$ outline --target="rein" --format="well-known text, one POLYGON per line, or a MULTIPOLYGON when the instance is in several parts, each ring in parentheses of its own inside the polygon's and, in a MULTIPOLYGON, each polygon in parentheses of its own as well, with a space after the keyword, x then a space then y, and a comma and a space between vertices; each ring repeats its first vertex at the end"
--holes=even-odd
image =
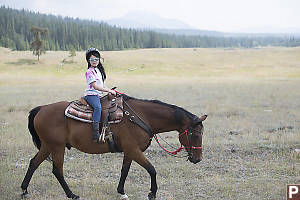
MULTIPOLYGON (((154 135, 155 139, 158 144, 164 151, 173 156, 177 157, 179 156, 176 156, 178 152, 179 152, 184 149, 202 149, 201 145, 200 147, 196 147, 191 145, 188 146, 190 147, 184 147, 181 143, 181 146, 175 150, 174 151, 170 151, 163 147, 159 141, 156 135, 154 135)), ((189 139, 188 134, 192 133, 188 130, 190 129, 186 129, 184 132, 180 133, 178 137, 180 138, 180 137, 185 135, 187 140, 189 144, 191 143, 189 139)), ((187 157, 188 155, 186 156, 181 156, 183 157, 187 157)), ((170 145, 167 143, 170 147, 172 145, 170 145)))
POLYGON ((128 116, 130 121, 136 124, 145 130, 146 130, 146 131, 149 135, 150 136, 150 140, 152 140, 152 138, 154 135, 154 134, 150 126, 142 119, 141 118, 129 105, 124 99, 123 101, 128 108, 132 111, 139 120, 135 120, 137 119, 127 111, 123 110, 124 114, 128 116))
MULTIPOLYGON (((176 156, 178 152, 179 152, 183 149, 184 149, 182 146, 182 144, 180 147, 174 151, 170 151, 163 147, 159 141, 156 135, 154 135, 155 139, 159 146, 161 148, 167 153, 175 157, 179 157, 177 156, 176 156)), ((188 157, 186 156, 181 156, 184 157, 188 157)), ((171 146, 170 144, 169 146, 171 146)))

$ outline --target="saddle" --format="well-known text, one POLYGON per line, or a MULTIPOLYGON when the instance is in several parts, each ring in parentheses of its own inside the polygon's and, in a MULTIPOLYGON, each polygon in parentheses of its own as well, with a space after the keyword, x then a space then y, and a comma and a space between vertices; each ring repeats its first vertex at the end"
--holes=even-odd
MULTIPOLYGON (((109 94, 100 99, 101 103, 102 110, 101 111, 101 123, 104 124, 108 123, 112 124, 113 123, 120 123, 123 117, 123 110, 122 112, 123 105, 123 101, 122 96, 114 97, 113 95, 109 94)), ((80 100, 76 100, 70 103, 68 107, 65 110, 65 115, 70 118, 84 122, 90 123, 93 121, 92 118, 93 108, 90 106, 88 104, 82 96, 80 100)))
MULTIPOLYGON (((103 126, 100 128, 99 132, 101 132, 100 138, 102 142, 108 141, 110 152, 114 153, 115 152, 121 152, 115 143, 114 134, 111 130, 110 132, 109 124, 115 124, 121 122, 123 115, 123 96, 120 95, 116 97, 110 94, 100 98, 102 108, 101 113, 101 120, 100 124, 103 126)), ((85 99, 82 96, 81 98, 70 103, 65 110, 65 116, 77 120, 84 122, 91 123, 92 121, 93 107, 89 106, 85 99)), ((66 148, 71 149, 72 146, 68 143, 66 148)))

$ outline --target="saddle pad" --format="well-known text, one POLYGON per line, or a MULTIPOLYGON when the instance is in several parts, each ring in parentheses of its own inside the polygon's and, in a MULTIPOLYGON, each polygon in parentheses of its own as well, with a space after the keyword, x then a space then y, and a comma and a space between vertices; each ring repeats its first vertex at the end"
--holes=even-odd
POLYGON ((65 115, 70 118, 81 121, 90 123, 92 122, 92 118, 93 110, 90 106, 82 104, 79 100, 74 100, 76 101, 71 102, 67 108, 65 110, 65 115))

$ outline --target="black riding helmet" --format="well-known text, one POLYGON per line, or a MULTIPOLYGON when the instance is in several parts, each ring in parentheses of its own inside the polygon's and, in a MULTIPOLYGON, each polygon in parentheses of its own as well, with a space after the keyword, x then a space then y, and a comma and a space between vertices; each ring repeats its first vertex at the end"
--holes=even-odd
POLYGON ((86 61, 89 62, 89 59, 92 53, 94 53, 98 54, 99 59, 100 57, 100 53, 98 49, 93 47, 89 48, 86 52, 86 61))

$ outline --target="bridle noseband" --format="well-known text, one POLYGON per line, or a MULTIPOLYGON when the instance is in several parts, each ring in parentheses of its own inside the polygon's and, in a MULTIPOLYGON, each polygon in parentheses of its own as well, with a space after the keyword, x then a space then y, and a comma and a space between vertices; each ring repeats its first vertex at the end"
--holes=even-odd
MULTIPOLYGON (((192 129, 190 128, 186 129, 183 133, 179 134, 179 136, 178 136, 180 140, 180 137, 185 136, 186 136, 186 139, 188 143, 188 147, 184 147, 182 148, 189 149, 202 149, 202 146, 196 147, 198 146, 193 146, 192 143, 192 139, 191 139, 193 134, 190 130, 192 129)), ((201 134, 202 136, 202 132, 201 130, 201 134)))

